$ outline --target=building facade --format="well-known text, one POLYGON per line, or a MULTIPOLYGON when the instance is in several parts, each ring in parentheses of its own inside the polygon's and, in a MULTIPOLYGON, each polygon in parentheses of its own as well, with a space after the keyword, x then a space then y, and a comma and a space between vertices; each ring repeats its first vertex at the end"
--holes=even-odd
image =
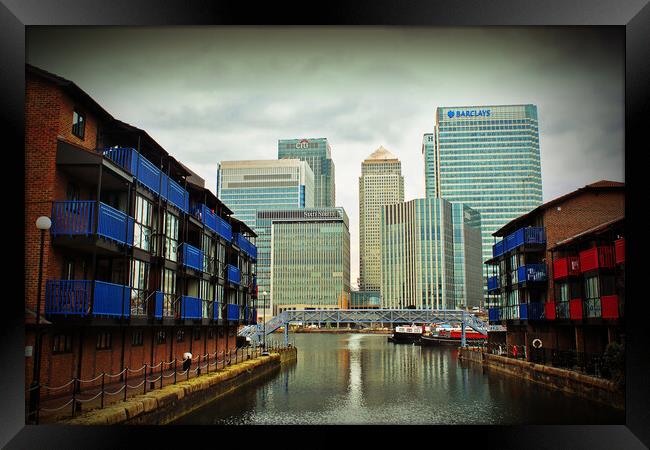
POLYGON ((222 161, 219 166, 217 191, 219 199, 225 203, 233 212, 235 217, 243 221, 250 227, 255 227, 256 211, 261 209, 268 210, 312 207, 314 203, 315 187, 314 174, 308 163, 297 159, 283 159, 281 160, 262 160, 222 161))
POLYGON ((490 269, 488 285, 492 306, 489 310, 489 319, 492 324, 500 324, 506 327, 506 333, 490 333, 490 340, 510 345, 525 346, 528 359, 548 364, 559 365, 566 363, 581 365, 587 371, 597 370, 594 365, 611 342, 623 342, 625 237, 624 222, 624 183, 601 181, 586 186, 542 205, 529 213, 510 222, 496 232, 494 236, 503 237, 493 245, 493 256, 487 264, 490 269), (530 344, 537 339, 539 348, 535 348, 530 344))
POLYGON ((380 292, 374 291, 362 291, 354 290, 351 291, 350 304, 350 309, 377 309, 381 308, 381 299, 380 292))
POLYGON ((298 159, 302 161, 306 161, 312 169, 314 177, 314 207, 335 207, 335 169, 331 154, 331 148, 326 138, 312 138, 308 139, 287 139, 278 141, 278 159, 298 159))
POLYGON ((359 290, 364 291, 381 291, 381 253, 380 244, 381 240, 380 229, 381 207, 387 205, 404 201, 404 181, 401 171, 401 163, 395 156, 382 146, 380 147, 362 162, 362 169, 359 181, 359 204, 360 224, 359 228, 360 280, 359 290))
POLYGON ((535 105, 490 105, 483 106, 437 107, 435 132, 424 136, 423 149, 425 161, 426 187, 427 196, 442 197, 449 201, 463 203, 479 212, 481 217, 483 252, 483 262, 491 258, 492 233, 510 221, 542 204, 542 187, 537 109, 535 105))
MULTIPOLYGON (((231 216, 231 211, 203 186, 187 181, 193 175, 143 130, 116 119, 71 81, 29 65, 26 70, 25 177, 25 257, 26 385, 63 386, 75 377, 100 383, 98 375, 182 358, 183 353, 205 354, 235 348, 237 326, 255 322, 255 232, 231 216), (51 229, 41 232, 33 225, 39 216, 50 217, 51 229), (39 262, 42 250, 42 278, 39 262)), ((43 399, 50 391, 38 389, 43 399)))
POLYGON ((480 214, 465 204, 453 202, 452 208, 453 248, 454 268, 455 308, 464 308, 481 307, 483 303, 483 289, 484 283, 482 263, 481 222, 480 214))
POLYGON ((348 217, 343 208, 309 208, 302 210, 275 211, 271 218, 271 247, 272 251, 271 272, 271 295, 273 299, 273 312, 277 314, 287 309, 345 309, 349 308, 350 284, 350 241, 348 217))
POLYGON ((452 209, 451 204, 443 199, 416 199, 410 201, 382 206, 380 215, 381 245, 381 298, 383 307, 400 309, 412 307, 420 309, 454 309, 455 303, 452 209))

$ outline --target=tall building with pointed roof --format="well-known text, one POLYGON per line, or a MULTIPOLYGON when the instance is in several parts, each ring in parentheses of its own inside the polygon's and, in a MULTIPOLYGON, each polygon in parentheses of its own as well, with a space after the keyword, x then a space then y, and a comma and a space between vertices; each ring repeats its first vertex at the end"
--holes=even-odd
POLYGON ((381 146, 362 162, 362 171, 359 181, 360 245, 360 283, 359 290, 366 291, 379 291, 381 287, 380 217, 382 205, 388 205, 404 201, 404 181, 401 171, 401 162, 388 150, 381 146))

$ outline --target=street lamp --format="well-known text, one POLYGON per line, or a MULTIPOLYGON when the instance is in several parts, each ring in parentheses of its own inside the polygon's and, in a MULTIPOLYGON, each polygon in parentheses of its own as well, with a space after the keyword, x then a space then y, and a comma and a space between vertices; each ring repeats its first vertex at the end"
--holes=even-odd
POLYGON ((40 320, 41 298, 42 275, 43 267, 44 237, 46 231, 50 229, 51 225, 51 221, 49 217, 41 216, 36 221, 36 227, 40 232, 40 246, 39 267, 37 291, 36 322, 36 334, 33 365, 33 377, 30 389, 30 407, 31 413, 35 419, 35 423, 38 424, 38 406, 40 398, 40 361, 41 343, 40 320))
POLYGON ((264 351, 266 351, 266 347, 265 343, 266 331, 265 333, 266 327, 266 322, 265 318, 266 308, 266 297, 268 294, 266 290, 264 290, 263 293, 263 305, 264 309, 263 316, 263 347, 264 351))

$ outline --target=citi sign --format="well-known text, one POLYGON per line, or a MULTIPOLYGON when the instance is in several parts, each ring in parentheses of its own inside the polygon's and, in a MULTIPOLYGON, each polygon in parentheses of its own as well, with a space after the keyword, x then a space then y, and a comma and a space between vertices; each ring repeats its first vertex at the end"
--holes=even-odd
POLYGON ((295 148, 298 149, 308 149, 309 147, 309 141, 306 139, 304 139, 299 142, 295 144, 295 148))
POLYGON ((488 109, 484 110, 457 110, 455 111, 451 110, 447 112, 448 118, 461 117, 490 117, 491 113, 491 110, 488 109))

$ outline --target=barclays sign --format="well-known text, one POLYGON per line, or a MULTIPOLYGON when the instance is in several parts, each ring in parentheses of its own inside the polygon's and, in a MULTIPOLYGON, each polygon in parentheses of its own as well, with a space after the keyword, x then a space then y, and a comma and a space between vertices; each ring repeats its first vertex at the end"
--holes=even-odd
POLYGON ((491 117, 491 110, 486 109, 484 110, 450 110, 446 113, 449 119, 461 117, 491 117))

